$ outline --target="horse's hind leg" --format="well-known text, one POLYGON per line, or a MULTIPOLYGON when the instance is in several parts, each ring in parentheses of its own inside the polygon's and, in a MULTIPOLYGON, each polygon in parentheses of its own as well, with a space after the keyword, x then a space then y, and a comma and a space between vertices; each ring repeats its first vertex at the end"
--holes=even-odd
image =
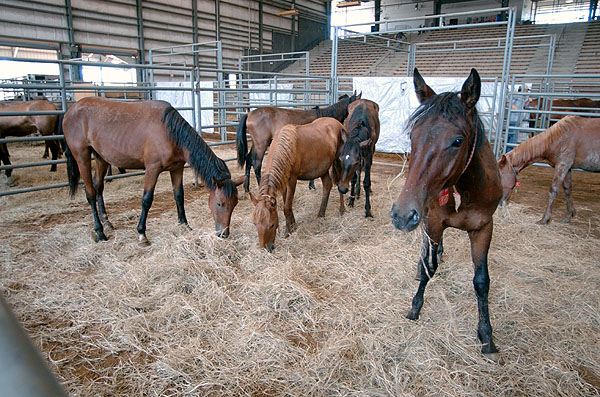
POLYGON ((243 184, 244 188, 244 190, 247 194, 249 192, 250 174, 252 165, 252 161, 254 156, 255 149, 253 145, 250 151, 246 156, 245 173, 245 180, 243 184))
POLYGON ((365 166, 365 174, 363 183, 365 191, 365 217, 373 217, 371 210, 370 196, 371 192, 371 183, 370 174, 372 162, 372 155, 366 159, 365 166))
MULTIPOLYGON (((60 147, 57 141, 53 140, 49 141, 46 141, 49 147, 52 154, 52 160, 57 160, 58 158, 60 147)), ((52 164, 50 170, 52 172, 56 172, 57 168, 57 164, 52 164)))
POLYGON ((332 182, 331 177, 328 170, 326 174, 321 177, 323 192, 322 190, 322 197, 320 209, 317 217, 324 217, 330 193, 332 186, 332 182))
POLYGON ((565 165, 564 163, 561 163, 556 166, 551 186, 549 190, 549 198, 547 206, 544 214, 542 218, 536 223, 541 224, 546 224, 550 221, 551 217, 552 207, 558 193, 560 187, 565 179, 566 175, 570 171, 570 166, 565 165))
POLYGON ((97 198, 91 171, 91 159, 90 148, 86 148, 78 153, 73 153, 76 159, 81 177, 84 183, 87 200, 92 210, 94 221, 94 229, 96 233, 95 242, 102 241, 108 240, 104 233, 103 226, 100 220, 97 207, 97 198))
MULTIPOLYGON (((0 146, 0 164, 9 165, 11 165, 9 152, 6 143, 1 143, 0 146)), ((11 176, 12 174, 12 169, 6 169, 5 173, 7 177, 9 185, 12 184, 11 176)))
POLYGON ((154 191, 158 176, 161 170, 157 165, 146 166, 146 169, 144 179, 144 191, 142 199, 142 209, 137 229, 139 242, 141 246, 146 246, 150 244, 146 236, 146 223, 148 212, 152 204, 154 191))
POLYGON ((572 179, 571 170, 569 170, 566 175, 563 181, 563 190, 565 194, 566 200, 566 223, 575 216, 576 212, 574 208, 573 200, 571 195, 572 179))
POLYGON ((187 226, 188 222, 185 214, 184 203, 183 175, 184 168, 174 170, 170 171, 170 175, 173 189, 174 198, 176 203, 178 215, 178 222, 187 226))
POLYGON ((258 150, 254 150, 253 160, 253 164, 255 175, 258 185, 260 185, 261 175, 262 162, 264 154, 264 151, 260 152, 260 155, 258 150))
POLYGON ((468 232, 471 243, 471 253, 474 266, 474 273, 473 284, 477 297, 479 318, 477 335, 482 345, 482 352, 490 359, 497 362, 499 359, 498 351, 493 341, 492 334, 492 329, 489 318, 488 298, 489 286, 490 281, 488 272, 487 257, 492 236, 493 226, 493 221, 492 220, 482 228, 477 231, 468 232))
POLYGON ((94 187, 96 191, 96 197, 100 219, 104 227, 109 230, 113 230, 113 226, 108 219, 108 216, 106 211, 103 197, 104 185, 104 178, 106 175, 109 164, 96 153, 95 152, 96 164, 96 170, 95 175, 93 179, 94 187))

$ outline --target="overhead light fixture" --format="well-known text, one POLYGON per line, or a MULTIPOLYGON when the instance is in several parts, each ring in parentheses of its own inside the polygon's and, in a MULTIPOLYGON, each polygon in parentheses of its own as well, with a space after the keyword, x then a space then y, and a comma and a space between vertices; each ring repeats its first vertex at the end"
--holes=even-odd
POLYGON ((362 3, 358 0, 355 0, 351 1, 347 1, 338 3, 336 6, 340 8, 344 7, 357 6, 361 4, 362 3))
POLYGON ((296 15, 299 13, 298 10, 292 8, 292 9, 282 11, 278 12, 277 16, 295 15, 296 15))

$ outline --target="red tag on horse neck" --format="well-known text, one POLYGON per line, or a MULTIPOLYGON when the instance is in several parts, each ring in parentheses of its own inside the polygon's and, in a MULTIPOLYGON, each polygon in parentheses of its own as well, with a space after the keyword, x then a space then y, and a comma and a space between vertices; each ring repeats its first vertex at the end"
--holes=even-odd
POLYGON ((516 187, 519 187, 521 184, 519 180, 517 180, 516 183, 516 187))
POLYGON ((448 203, 449 199, 449 190, 450 189, 446 188, 441 191, 439 196, 438 199, 438 205, 440 206, 444 206, 448 203))

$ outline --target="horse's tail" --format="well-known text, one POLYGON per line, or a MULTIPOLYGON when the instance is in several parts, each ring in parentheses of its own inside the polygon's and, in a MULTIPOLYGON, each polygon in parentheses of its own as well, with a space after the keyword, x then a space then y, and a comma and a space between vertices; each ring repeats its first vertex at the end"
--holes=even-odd
POLYGON ((235 186, 231 180, 231 174, 225 162, 217 156, 214 153, 206 143, 188 122, 172 106, 168 106, 165 110, 162 117, 162 121, 165 125, 169 136, 172 140, 179 148, 187 150, 189 157, 188 161, 190 165, 202 179, 210 190, 215 190, 217 186, 216 181, 223 181, 228 187, 229 193, 225 193, 229 197, 231 193, 231 188, 235 189, 235 186))
POLYGON ((247 130, 246 121, 249 114, 244 114, 240 119, 239 124, 237 130, 236 144, 237 148, 237 160, 239 167, 243 168, 246 161, 247 154, 248 150, 246 131, 247 130))
POLYGON ((69 184, 70 196, 73 197, 77 191, 79 183, 80 175, 78 165, 69 147, 65 143, 65 148, 64 152, 67 162, 67 170, 68 180, 69 184))
MULTIPOLYGON (((64 117, 64 113, 58 115, 57 122, 56 122, 54 131, 54 135, 64 135, 64 133, 62 125, 64 117)), ((67 148, 66 139, 65 141, 64 136, 62 139, 58 140, 58 144, 63 153, 66 152, 67 148)))

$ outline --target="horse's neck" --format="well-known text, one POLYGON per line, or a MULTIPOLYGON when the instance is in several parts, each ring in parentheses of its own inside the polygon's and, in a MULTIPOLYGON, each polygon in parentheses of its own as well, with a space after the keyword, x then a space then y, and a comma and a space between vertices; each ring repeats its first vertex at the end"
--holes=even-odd
POLYGON ((339 119, 342 118, 342 111, 340 106, 338 102, 335 104, 322 109, 320 109, 320 116, 317 114, 318 117, 331 117, 336 119, 341 122, 343 121, 339 119))
POLYGON ((551 136, 548 135, 538 135, 529 139, 522 144, 516 147, 510 152, 508 153, 507 157, 514 169, 517 174, 523 169, 535 162, 543 160, 547 158, 546 152, 548 147, 546 140, 551 136))
POLYGON ((282 184, 277 182, 276 178, 265 169, 265 173, 262 178, 259 190, 259 194, 263 196, 270 196, 274 198, 277 196, 279 190, 281 190, 278 185, 285 186, 282 184))

